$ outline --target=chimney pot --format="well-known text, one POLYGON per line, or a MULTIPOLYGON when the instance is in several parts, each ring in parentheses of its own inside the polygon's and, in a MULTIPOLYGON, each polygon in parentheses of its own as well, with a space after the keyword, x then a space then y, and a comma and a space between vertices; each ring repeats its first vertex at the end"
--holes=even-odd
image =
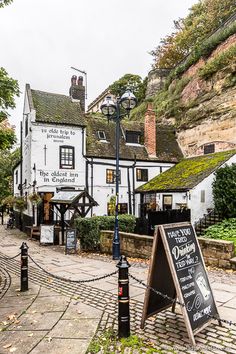
POLYGON ((78 83, 76 83, 80 86, 83 86, 83 78, 84 77, 80 76, 78 78, 78 83))
POLYGON ((71 77, 71 84, 72 86, 76 85, 77 77, 78 76, 74 75, 71 77))

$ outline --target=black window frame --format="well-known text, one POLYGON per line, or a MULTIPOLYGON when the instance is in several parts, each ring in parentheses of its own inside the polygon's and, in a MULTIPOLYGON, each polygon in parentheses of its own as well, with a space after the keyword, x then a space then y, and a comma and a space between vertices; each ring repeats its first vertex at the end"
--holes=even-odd
POLYGON ((204 145, 203 149, 204 153, 204 155, 211 154, 209 153, 214 153, 215 151, 215 144, 213 143, 214 144, 210 144, 204 145))
POLYGON ((141 168, 137 168, 136 171, 136 181, 141 182, 147 182, 148 180, 148 169, 141 168), (138 176, 139 174, 140 172, 140 176, 138 176))
MULTIPOLYGON (((106 184, 115 184, 116 182, 116 169, 106 169, 106 184), (112 175, 112 179, 110 179, 112 180, 108 179, 108 174, 109 172, 107 171, 111 171, 112 175)), ((121 184, 121 172, 119 169, 119 184, 121 184)))
POLYGON ((59 168, 62 169, 70 170, 75 168, 75 150, 74 146, 64 145, 63 145, 59 147, 59 168), (70 149, 72 152, 72 158, 68 159, 69 156, 65 156, 64 159, 66 161, 71 161, 71 164, 66 164, 62 163, 63 157, 63 149, 70 149))
POLYGON ((126 143, 133 144, 138 144, 140 145, 141 136, 141 132, 139 131, 132 131, 126 130, 125 135, 125 139, 126 143))

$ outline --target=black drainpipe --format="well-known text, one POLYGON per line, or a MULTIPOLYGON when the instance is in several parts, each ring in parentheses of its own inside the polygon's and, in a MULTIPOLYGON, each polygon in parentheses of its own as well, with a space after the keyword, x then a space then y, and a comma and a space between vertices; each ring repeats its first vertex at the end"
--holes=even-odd
POLYGON ((129 166, 127 169, 127 176, 128 192, 128 198, 129 214, 133 215, 132 214, 132 205, 131 194, 130 179, 129 170, 129 166))

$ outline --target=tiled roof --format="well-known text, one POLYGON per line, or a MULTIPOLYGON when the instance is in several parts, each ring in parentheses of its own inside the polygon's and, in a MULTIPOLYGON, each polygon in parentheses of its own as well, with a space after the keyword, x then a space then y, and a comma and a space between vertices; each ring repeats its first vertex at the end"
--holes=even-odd
POLYGON ((166 171, 158 175, 148 182, 139 187, 136 191, 142 193, 151 192, 184 191, 192 189, 194 187, 207 177, 223 164, 234 155, 236 154, 236 150, 230 150, 232 151, 227 151, 204 155, 191 158, 185 159, 166 171))
POLYGON ((70 97, 65 95, 51 93, 35 90, 31 90, 28 84, 28 94, 29 100, 33 106, 36 111, 36 122, 41 122, 67 125, 71 125, 84 126, 85 122, 84 116, 81 110, 79 102, 72 102, 70 97))
MULTIPOLYGON (((171 127, 157 125, 157 156, 150 158, 144 145, 143 146, 144 134, 144 123, 132 121, 128 121, 122 120, 121 125, 120 152, 120 158, 123 159, 134 160, 135 158, 138 160, 161 161, 170 162, 177 162, 183 157, 176 139, 174 131, 171 127), (137 131, 141 132, 141 145, 127 144, 125 142, 125 134, 126 130, 131 131, 137 131)), ((86 154, 88 157, 92 157, 115 158, 115 122, 109 122, 109 124, 105 118, 94 118, 88 115, 87 120, 86 134, 87 134, 86 154), (106 136, 107 142, 100 141, 97 132, 99 131, 104 131, 106 136)))

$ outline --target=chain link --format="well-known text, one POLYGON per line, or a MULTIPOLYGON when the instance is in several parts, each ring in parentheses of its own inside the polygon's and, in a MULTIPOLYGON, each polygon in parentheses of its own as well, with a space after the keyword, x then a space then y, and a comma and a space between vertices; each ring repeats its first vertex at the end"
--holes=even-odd
POLYGON ((7 260, 11 260, 16 258, 21 255, 21 252, 16 255, 12 257, 1 256, 0 254, 0 259, 7 260))
MULTIPOLYGON (((182 307, 186 307, 186 305, 185 304, 180 302, 175 299, 172 298, 165 294, 164 294, 150 286, 149 286, 142 281, 131 274, 129 274, 130 277, 137 282, 146 288, 149 289, 158 295, 172 302, 172 304, 176 303, 182 307)), ((219 316, 215 316, 208 314, 205 315, 208 317, 217 320, 217 321, 225 323, 230 325, 236 326, 236 324, 235 322, 223 319, 222 320, 219 316)), ((203 310, 198 313, 200 314, 204 314, 203 310)))
POLYGON ((118 273, 118 270, 115 271, 111 273, 95 278, 83 280, 74 280, 58 276, 51 273, 46 270, 41 266, 29 255, 28 256, 33 263, 40 269, 48 275, 52 277, 53 278, 67 282, 76 283, 86 283, 98 281, 112 276, 118 273))

